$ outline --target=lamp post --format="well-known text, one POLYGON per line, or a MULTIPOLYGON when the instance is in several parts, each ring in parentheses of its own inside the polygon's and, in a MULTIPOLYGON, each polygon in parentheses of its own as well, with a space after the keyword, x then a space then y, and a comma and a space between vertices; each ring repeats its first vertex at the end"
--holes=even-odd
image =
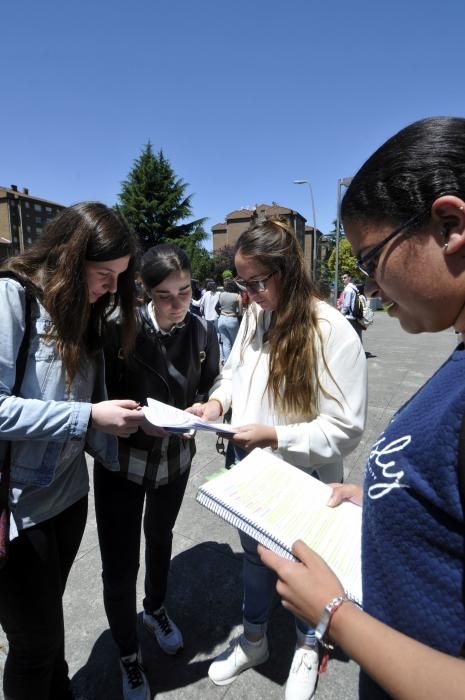
POLYGON ((339 242, 341 225, 340 212, 342 197, 342 187, 349 187, 352 181, 352 177, 347 177, 345 178, 339 178, 337 182, 337 209, 336 232, 335 264, 334 293, 335 297, 334 302, 336 303, 338 295, 338 286, 339 264, 339 242))
POLYGON ((313 224, 313 251, 312 270, 312 274, 313 280, 315 280, 316 274, 317 246, 317 239, 316 216, 314 200, 313 192, 311 184, 308 180, 302 179, 293 180, 294 184, 307 184, 309 188, 311 201, 313 224))

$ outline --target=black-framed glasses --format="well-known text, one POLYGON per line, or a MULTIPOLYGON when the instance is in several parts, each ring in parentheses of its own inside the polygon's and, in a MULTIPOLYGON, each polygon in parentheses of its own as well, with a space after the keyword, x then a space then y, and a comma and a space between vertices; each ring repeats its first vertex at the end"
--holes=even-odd
POLYGON ((366 254, 357 256, 357 268, 369 278, 373 278, 378 262, 379 254, 388 242, 410 225, 421 218, 424 214, 416 214, 401 225, 395 228, 392 232, 376 245, 366 254))
POLYGON ((266 282, 277 273, 277 269, 264 277, 260 279, 247 281, 237 277, 233 279, 239 288, 244 291, 248 291, 254 293, 259 293, 265 291, 267 287, 266 282))

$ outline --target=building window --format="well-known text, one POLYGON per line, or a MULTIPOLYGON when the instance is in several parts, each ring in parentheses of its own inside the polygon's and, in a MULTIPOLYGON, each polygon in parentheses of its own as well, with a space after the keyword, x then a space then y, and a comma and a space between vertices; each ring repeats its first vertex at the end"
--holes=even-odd
POLYGON ((30 203, 27 201, 25 201, 24 204, 25 208, 29 209, 30 207, 30 203))
POLYGON ((35 204, 34 206, 34 210, 41 213, 42 211, 42 206, 39 204, 35 204))

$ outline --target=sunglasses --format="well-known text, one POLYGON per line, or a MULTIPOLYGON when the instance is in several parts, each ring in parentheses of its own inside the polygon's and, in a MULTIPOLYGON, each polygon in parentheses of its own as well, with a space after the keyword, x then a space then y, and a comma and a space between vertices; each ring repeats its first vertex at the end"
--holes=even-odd
POLYGON ((378 264, 379 254, 389 241, 390 241, 407 227, 420 219, 424 214, 416 214, 401 225, 397 227, 365 255, 357 255, 357 268, 365 275, 370 278, 373 278, 378 264))
POLYGON ((255 280, 247 281, 237 277, 234 280, 240 290, 247 291, 254 293, 259 293, 264 291, 267 289, 266 282, 274 276, 277 272, 277 269, 261 279, 255 280))

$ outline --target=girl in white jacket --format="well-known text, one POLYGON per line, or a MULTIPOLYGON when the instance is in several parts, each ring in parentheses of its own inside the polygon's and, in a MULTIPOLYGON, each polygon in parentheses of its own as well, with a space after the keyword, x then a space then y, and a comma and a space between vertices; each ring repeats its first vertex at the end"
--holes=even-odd
MULTIPOLYGON (((317 297, 314 287, 305 270, 305 261, 297 237, 280 221, 266 221, 243 233, 236 244, 235 264, 238 274, 236 284, 248 292, 251 302, 228 360, 214 386, 207 403, 194 405, 191 410, 206 420, 213 420, 224 414, 232 405, 232 425, 241 425, 232 438, 238 458, 256 447, 268 448, 293 465, 317 475, 326 482, 341 481, 343 476, 342 458, 358 445, 364 427, 366 411, 366 363, 361 344, 354 331, 338 311, 317 297)), ((243 612, 244 634, 210 665, 209 676, 215 684, 224 685, 233 681, 240 672, 268 660, 266 630, 273 603, 275 575, 261 563, 256 551, 257 543, 245 534, 240 533, 244 554, 244 599, 243 612)), ((286 687, 286 700, 308 700, 313 696, 318 672, 318 654, 314 632, 303 620, 296 618, 297 646, 286 687)))

